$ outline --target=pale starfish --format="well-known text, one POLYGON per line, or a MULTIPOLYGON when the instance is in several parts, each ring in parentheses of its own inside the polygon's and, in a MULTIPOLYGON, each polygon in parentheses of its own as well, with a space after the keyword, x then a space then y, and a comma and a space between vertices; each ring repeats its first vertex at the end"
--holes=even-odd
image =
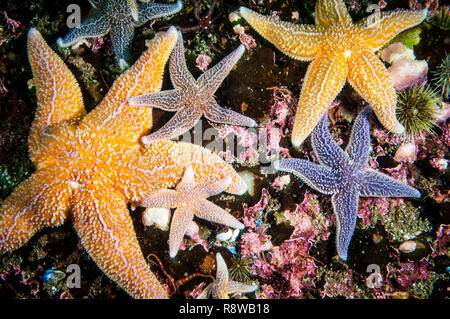
POLYGON ((231 183, 231 179, 227 177, 219 181, 202 183, 196 183, 194 176, 194 172, 191 166, 188 166, 181 182, 177 185, 175 190, 169 189, 160 189, 145 197, 139 204, 140 206, 151 207, 176 208, 171 222, 169 238, 169 253, 170 257, 174 258, 178 251, 189 224, 192 222, 194 215, 200 218, 225 225, 234 228, 241 229, 245 226, 231 215, 218 206, 206 200, 206 198, 223 192, 231 183))
POLYGON ((348 247, 353 234, 356 222, 360 196, 367 197, 420 197, 420 192, 414 188, 383 174, 379 173, 368 167, 370 147, 370 132, 369 117, 372 110, 368 105, 359 115, 355 121, 347 148, 344 152, 334 140, 328 130, 327 119, 327 112, 321 119, 312 134, 312 143, 314 151, 321 165, 300 159, 288 159, 276 161, 274 165, 275 169, 293 173, 301 179, 312 188, 324 194, 332 195, 332 203, 337 222, 337 233, 336 242, 338 254, 343 260, 347 260, 348 247))
POLYGON ((131 51, 131 46, 134 35, 134 29, 144 24, 148 21, 178 13, 182 8, 182 4, 181 0, 174 4, 148 3, 148 0, 137 2, 134 0, 89 0, 90 4, 94 7, 94 11, 93 15, 84 20, 80 26, 74 28, 63 38, 58 38, 57 43, 59 47, 67 47, 75 45, 88 38, 92 38, 101 37, 109 33, 110 35, 113 47, 119 66, 123 70, 129 67, 131 51))
POLYGON ((160 89, 165 65, 176 42, 177 33, 174 27, 165 32, 157 34, 147 50, 131 68, 117 79, 99 106, 86 115, 80 89, 74 77, 62 60, 51 50, 38 31, 31 29, 28 35, 28 52, 36 87, 38 105, 29 138, 29 154, 37 169, 29 179, 20 184, 4 202, 0 210, 0 254, 19 248, 44 227, 60 225, 68 220, 72 221, 84 247, 103 272, 135 298, 167 298, 166 291, 151 272, 142 254, 127 207, 127 202, 137 202, 156 189, 172 187, 181 179, 186 165, 192 165, 199 182, 216 181, 228 176, 233 180, 226 190, 233 193, 241 193, 246 190, 246 186, 231 166, 204 148, 185 143, 161 142, 145 148, 139 142, 140 138, 152 124, 151 109, 131 107, 126 101, 130 96, 160 89))
POLYGON ((239 13, 259 34, 272 43, 281 51, 292 58, 304 61, 312 61, 307 71, 303 85, 294 124, 291 140, 293 145, 298 147, 311 132, 321 117, 339 93, 347 80, 354 89, 371 105, 382 125, 391 132, 399 134, 404 133, 404 128, 396 118, 396 95, 393 82, 383 64, 374 53, 399 33, 422 22, 428 13, 426 9, 421 11, 399 10, 383 13, 379 18, 371 16, 357 23, 353 23, 342 0, 317 0, 315 9, 316 25, 301 25, 280 21, 273 18, 260 15, 244 7, 240 8, 239 13))
POLYGON ((196 80, 193 77, 187 68, 184 56, 184 49, 182 36, 180 31, 178 41, 170 59, 169 67, 171 82, 175 89, 137 96, 130 99, 130 104, 137 106, 153 106, 168 111, 177 112, 164 126, 155 132, 142 138, 142 143, 147 144, 176 137, 191 129, 201 117, 203 114, 208 119, 214 122, 223 123, 240 126, 247 126, 251 127, 256 126, 256 122, 252 119, 231 110, 219 106, 213 95, 226 77, 245 51, 244 45, 241 45, 212 68, 206 71, 196 80))
POLYGON ((250 293, 255 291, 258 287, 258 285, 249 285, 245 284, 235 281, 230 280, 227 266, 223 258, 220 253, 216 253, 216 279, 209 285, 204 289, 200 295, 198 295, 197 299, 206 299, 210 296, 215 299, 229 299, 229 294, 238 293, 250 293))

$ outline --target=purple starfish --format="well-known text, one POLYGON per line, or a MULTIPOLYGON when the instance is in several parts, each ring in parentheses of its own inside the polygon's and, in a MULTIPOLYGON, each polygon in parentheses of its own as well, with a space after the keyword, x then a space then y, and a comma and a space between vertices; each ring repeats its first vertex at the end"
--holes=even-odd
POLYGON ((226 77, 245 51, 244 45, 241 45, 212 68, 206 71, 196 80, 188 70, 185 62, 183 41, 181 32, 179 32, 177 43, 171 55, 169 67, 170 77, 174 89, 136 96, 137 97, 130 98, 129 103, 135 106, 149 106, 156 107, 163 110, 177 112, 164 126, 155 132, 142 138, 143 144, 149 144, 158 141, 174 138, 182 134, 192 128, 203 114, 209 120, 214 122, 240 126, 254 127, 257 123, 252 119, 226 108, 221 107, 216 101, 213 95, 226 77))
POLYGON ((168 4, 149 2, 149 0, 140 0, 140 3, 135 0, 88 0, 94 9, 92 15, 84 20, 79 26, 72 28, 70 32, 63 38, 57 38, 57 45, 60 47, 68 47, 81 43, 84 39, 100 37, 109 33, 111 38, 112 43, 116 58, 121 69, 124 70, 128 68, 131 56, 132 42, 134 35, 134 29, 143 25, 148 21, 178 13, 182 8, 182 1, 178 0, 177 3, 168 4))
POLYGON ((404 184, 386 175, 379 173, 367 166, 370 149, 370 132, 369 117, 372 109, 368 105, 358 116, 355 121, 347 148, 344 152, 336 143, 328 130, 327 113, 321 118, 312 135, 312 143, 314 151, 319 161, 320 165, 301 159, 288 159, 275 161, 275 169, 290 172, 299 177, 312 188, 324 194, 332 195, 332 202, 337 221, 337 237, 336 242, 338 254, 343 260, 347 260, 348 247, 354 231, 358 211, 359 197, 421 197, 420 192, 414 188, 404 184))

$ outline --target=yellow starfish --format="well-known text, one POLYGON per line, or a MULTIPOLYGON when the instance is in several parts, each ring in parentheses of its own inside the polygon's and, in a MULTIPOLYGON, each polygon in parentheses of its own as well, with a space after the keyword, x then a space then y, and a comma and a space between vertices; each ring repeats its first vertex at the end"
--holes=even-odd
POLYGON ((184 143, 162 142, 145 147, 139 144, 140 138, 147 132, 152 123, 151 109, 130 106, 126 101, 130 96, 160 90, 164 66, 177 40, 176 28, 170 28, 168 32, 158 34, 152 42, 149 48, 131 68, 117 79, 99 106, 86 115, 80 90, 72 74, 64 63, 48 46, 38 31, 31 29, 28 35, 28 52, 36 86, 38 107, 29 138, 29 152, 36 169, 33 175, 19 186, 5 201, 0 210, 0 254, 16 249, 26 243, 36 232, 45 227, 62 225, 66 220, 71 220, 86 250, 102 270, 132 296, 138 298, 167 298, 166 292, 149 268, 142 254, 127 207, 127 202, 137 202, 156 189, 172 187, 181 180, 186 165, 192 165, 199 182, 216 181, 228 176, 233 180, 226 190, 233 193, 244 193, 246 186, 234 170, 217 156, 199 146, 184 143))
POLYGON ((276 20, 256 13, 244 7, 240 8, 239 13, 259 34, 272 43, 281 51, 292 58, 304 61, 312 61, 307 71, 302 89, 291 138, 294 146, 299 146, 311 132, 329 106, 341 90, 347 80, 353 87, 372 107, 378 118, 385 128, 394 133, 400 134, 404 133, 404 128, 398 121, 395 114, 396 100, 396 95, 392 80, 383 64, 374 53, 399 33, 422 22, 427 14, 427 9, 420 11, 400 10, 383 13, 379 18, 371 16, 357 23, 353 23, 342 0, 318 0, 316 4, 315 13, 316 25, 300 25, 276 20))

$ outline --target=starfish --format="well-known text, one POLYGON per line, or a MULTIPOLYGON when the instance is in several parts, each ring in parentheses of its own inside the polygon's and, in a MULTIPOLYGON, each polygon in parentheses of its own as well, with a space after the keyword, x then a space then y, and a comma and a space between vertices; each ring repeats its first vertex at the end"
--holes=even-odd
POLYGON ((204 289, 200 295, 198 295, 197 299, 207 299, 211 295, 215 299, 229 299, 229 294, 238 292, 243 293, 250 293, 255 291, 259 287, 256 285, 249 285, 234 281, 229 280, 229 275, 227 266, 223 258, 219 252, 216 255, 216 279, 209 285, 204 289))
POLYGON ((127 207, 128 202, 137 202, 157 189, 175 186, 181 178, 186 165, 192 165, 199 182, 217 181, 227 176, 233 180, 226 190, 232 193, 244 193, 247 187, 231 166, 204 148, 186 143, 163 142, 144 147, 138 142, 152 124, 151 109, 131 107, 126 101, 130 96, 144 92, 160 90, 165 65, 176 42, 177 33, 174 27, 165 32, 157 34, 151 43, 149 48, 130 69, 118 78, 100 104, 87 115, 84 107, 81 91, 73 75, 64 63, 50 48, 37 30, 31 28, 28 34, 28 54, 36 86, 38 108, 29 135, 29 154, 37 169, 29 179, 20 184, 4 202, 0 210, 0 254, 17 249, 26 243, 37 232, 45 227, 54 227, 70 220, 79 236, 83 246, 102 271, 132 296, 136 298, 167 298, 166 292, 150 270, 142 254, 127 207))
POLYGON ((109 33, 118 64, 122 70, 128 69, 131 52, 131 45, 134 35, 134 29, 144 24, 148 21, 174 14, 180 11, 182 7, 181 0, 174 4, 148 3, 148 0, 137 2, 134 0, 89 0, 90 4, 94 7, 94 11, 93 15, 84 20, 81 25, 74 28, 63 38, 58 38, 57 43, 59 47, 67 47, 75 45, 87 38, 91 38, 102 37, 109 33))
POLYGON ((252 127, 257 125, 254 120, 240 114, 229 109, 221 108, 214 98, 213 95, 218 88, 245 51, 244 45, 241 45, 212 68, 204 72, 196 81, 188 70, 185 62, 183 41, 181 31, 178 37, 178 41, 170 59, 169 67, 171 82, 175 89, 147 94, 130 98, 130 104, 136 106, 153 106, 168 111, 176 111, 177 113, 159 130, 147 136, 143 137, 142 142, 148 144, 158 141, 177 137, 192 128, 203 114, 208 119, 214 122, 223 123, 240 126, 247 126, 252 127))
POLYGON ((293 146, 298 147, 311 132, 321 117, 339 93, 347 80, 350 84, 372 107, 382 125, 391 132, 401 135, 405 129, 397 119, 395 111, 396 105, 396 95, 393 82, 383 64, 374 53, 399 33, 421 23, 427 15, 427 9, 421 11, 401 10, 392 11, 383 13, 379 18, 371 16, 354 24, 342 0, 317 0, 315 10, 316 25, 300 25, 276 20, 270 17, 262 16, 242 6, 239 10, 239 15, 243 18, 262 36, 291 58, 303 61, 312 61, 308 68, 302 88, 294 123, 291 139, 293 146))
POLYGON ((169 254, 171 258, 175 257, 178 251, 189 224, 192 222, 194 215, 207 220, 225 225, 234 228, 243 229, 244 225, 231 215, 218 206, 206 200, 206 198, 223 192, 231 183, 231 179, 227 177, 219 181, 202 183, 196 183, 192 166, 188 166, 182 180, 177 186, 175 190, 169 189, 160 189, 145 197, 139 204, 140 206, 151 207, 176 208, 171 222, 169 238, 169 254))
POLYGON ((412 187, 404 184, 386 175, 379 173, 368 167, 370 147, 370 132, 369 117, 372 109, 368 105, 358 116, 355 121, 347 148, 344 152, 333 139, 328 129, 327 120, 327 112, 321 119, 312 134, 312 141, 313 149, 319 161, 320 165, 301 159, 291 159, 279 160, 274 163, 275 169, 292 173, 297 176, 313 189, 327 195, 332 195, 332 203, 337 222, 337 236, 336 243, 338 253, 341 259, 347 260, 348 248, 355 227, 360 196, 367 197, 413 197, 417 198, 421 196, 419 191, 412 187))

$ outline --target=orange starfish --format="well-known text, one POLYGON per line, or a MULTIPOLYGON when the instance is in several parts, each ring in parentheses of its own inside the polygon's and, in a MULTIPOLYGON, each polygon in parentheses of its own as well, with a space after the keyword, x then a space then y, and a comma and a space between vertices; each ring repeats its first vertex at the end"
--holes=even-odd
POLYGON ((167 298, 166 292, 148 266, 142 254, 127 207, 127 202, 137 202, 156 189, 171 187, 180 181, 186 165, 192 165, 199 181, 218 181, 229 175, 232 181, 226 190, 233 193, 244 193, 246 186, 234 170, 217 156, 199 146, 184 143, 162 142, 146 147, 139 144, 139 140, 148 130, 152 123, 151 109, 130 106, 126 101, 129 97, 151 91, 160 90, 164 66, 177 40, 177 33, 174 27, 167 32, 156 36, 149 48, 131 68, 117 79, 99 106, 86 116, 80 89, 69 69, 45 42, 38 31, 31 29, 28 35, 28 52, 36 86, 38 107, 29 138, 29 153, 37 169, 31 177, 20 185, 5 201, 0 211, 0 254, 13 250, 25 244, 36 232, 45 227, 62 225, 66 220, 71 220, 86 250, 102 270, 132 296, 138 298, 167 298))
POLYGON ((396 95, 392 80, 383 64, 374 53, 399 33, 422 22, 428 13, 426 9, 421 11, 401 10, 384 13, 379 17, 370 16, 364 20, 353 23, 342 0, 318 0, 315 9, 316 25, 300 25, 276 20, 256 13, 244 7, 240 8, 239 13, 259 34, 272 43, 281 51, 292 58, 304 61, 312 61, 307 71, 302 89, 291 139, 294 146, 299 146, 311 132, 334 99, 341 90, 347 80, 353 87, 372 107, 378 118, 385 128, 394 133, 400 134, 404 133, 404 128, 398 121, 395 114, 396 100, 396 95))

